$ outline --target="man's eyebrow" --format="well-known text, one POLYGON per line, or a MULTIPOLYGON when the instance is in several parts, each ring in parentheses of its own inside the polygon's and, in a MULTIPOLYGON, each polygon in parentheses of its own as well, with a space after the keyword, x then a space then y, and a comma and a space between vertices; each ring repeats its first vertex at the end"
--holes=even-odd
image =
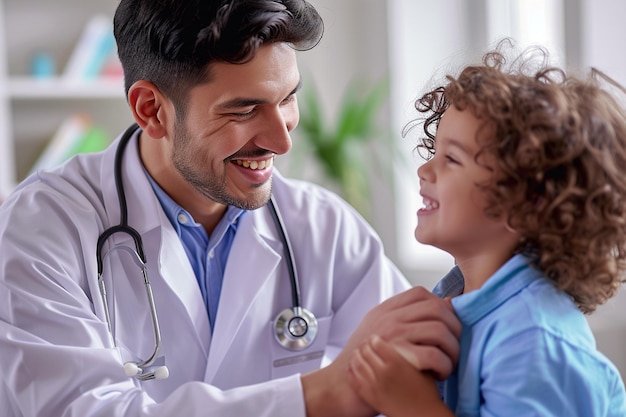
MULTIPOLYGON (((216 106, 218 110, 229 110, 258 105, 267 103, 267 101, 258 99, 247 98, 243 97, 239 97, 223 102, 216 106)), ((290 92, 288 96, 294 95, 297 91, 301 89, 303 84, 302 78, 300 78, 295 88, 290 92)))
POLYGON ((230 110, 235 109, 262 104, 266 102, 263 100, 238 97, 221 103, 215 107, 219 110, 230 110))

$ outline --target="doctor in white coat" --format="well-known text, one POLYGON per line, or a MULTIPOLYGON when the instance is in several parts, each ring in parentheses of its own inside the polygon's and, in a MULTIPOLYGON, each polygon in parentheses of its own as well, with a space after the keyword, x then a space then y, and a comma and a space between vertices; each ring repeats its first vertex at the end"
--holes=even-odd
POLYGON ((77 156, 59 168, 39 172, 26 179, 0 208, 0 414, 4 417, 33 416, 268 416, 366 416, 376 414, 350 390, 345 374, 351 351, 374 333, 393 342, 419 367, 446 376, 457 356, 460 326, 445 304, 422 289, 412 289, 385 255, 378 237, 359 215, 338 197, 314 185, 286 179, 273 169, 273 158, 290 150, 289 132, 298 124, 296 92, 301 84, 293 47, 308 47, 318 42, 323 27, 316 11, 303 1, 249 1, 201 2, 122 0, 116 13, 115 32, 125 73, 129 106, 139 127, 128 130, 128 143, 116 161, 120 137, 103 153, 77 156), (317 317, 317 334, 308 346, 298 350, 283 347, 275 335, 276 317, 293 303, 285 244, 267 203, 271 193, 278 207, 292 248, 300 292, 300 304, 317 317), (124 221, 140 235, 161 336, 153 364, 145 372, 156 371, 157 380, 126 376, 123 364, 150 357, 155 347, 155 325, 140 264, 132 253, 135 243, 128 233, 114 233, 97 249, 100 234, 124 221), (198 266, 193 254, 201 247, 201 265, 210 265, 220 252, 227 255, 220 275, 198 266), (191 222, 209 244, 190 244, 180 233, 191 222), (221 284, 217 300, 202 286, 216 278, 221 284), (224 253, 220 248, 226 238, 210 239, 228 229, 233 229, 224 253), (98 280, 98 256, 102 257, 103 292, 98 280), (116 187, 116 170, 124 190, 116 187))

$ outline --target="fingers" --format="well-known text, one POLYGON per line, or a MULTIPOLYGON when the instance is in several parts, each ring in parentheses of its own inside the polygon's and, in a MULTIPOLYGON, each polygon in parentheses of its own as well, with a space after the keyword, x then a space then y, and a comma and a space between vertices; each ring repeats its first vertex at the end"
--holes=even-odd
POLYGON ((377 362, 377 366, 381 366, 380 360, 367 345, 367 343, 359 349, 354 352, 350 361, 349 371, 352 373, 353 383, 356 382, 355 386, 362 386, 364 382, 374 381, 376 377, 372 364, 377 362))
POLYGON ((362 345, 360 349, 356 351, 350 363, 351 369, 358 370, 359 377, 372 381, 376 380, 376 375, 381 373, 389 363, 398 360, 400 356, 416 369, 422 371, 430 371, 438 379, 443 380, 452 372, 454 365, 448 356, 444 354, 438 349, 431 346, 424 345, 402 344, 394 344, 386 342, 377 336, 373 336, 370 340, 362 345))
POLYGON ((351 386, 358 396, 372 408, 376 408, 377 386, 377 376, 371 363, 378 362, 377 368, 381 366, 380 360, 373 354, 372 350, 367 348, 367 342, 362 347, 354 352, 351 358, 348 370, 348 380, 351 386))
POLYGON ((378 336, 374 334, 368 341, 364 343, 356 353, 354 361, 362 361, 367 363, 369 369, 367 372, 377 371, 385 367, 385 361, 389 361, 394 358, 394 356, 398 354, 394 348, 388 343, 384 341, 378 336))
POLYGON ((458 340, 461 334, 462 326, 453 310, 450 299, 444 300, 420 287, 416 287, 390 299, 386 302, 380 305, 381 309, 375 308, 369 313, 373 323, 370 329, 369 335, 376 334, 389 341, 405 340, 410 343, 422 345, 430 345, 438 347, 456 363, 458 356, 458 340))
POLYGON ((414 287, 387 300, 371 311, 370 313, 380 315, 391 321, 392 320, 397 323, 412 323, 430 321, 440 321, 446 325, 457 339, 460 337, 462 327, 452 307, 450 299, 443 299, 431 293, 423 287, 414 287))
POLYGON ((444 380, 451 374, 454 368, 455 364, 448 355, 444 354, 441 350, 433 346, 421 345, 416 345, 403 343, 394 345, 398 353, 408 362, 417 369, 421 371, 429 371, 437 380, 444 380))
POLYGON ((412 368, 398 353, 392 345, 377 336, 373 336, 361 345, 359 349, 354 352, 350 362, 349 374, 350 382, 358 394, 371 406, 381 411, 380 407, 391 398, 389 392, 399 393, 390 386, 399 383, 408 382, 401 375, 398 368, 412 368))
POLYGON ((432 375, 430 373, 417 370, 407 362, 396 346, 376 336, 372 336, 367 342, 363 343, 353 356, 350 366, 350 381, 357 394, 374 409, 382 414, 391 416, 438 415, 452 415, 443 403, 432 375))
POLYGON ((450 373, 457 362, 459 354, 459 342, 462 326, 455 314, 450 299, 442 299, 421 287, 415 287, 389 299, 370 311, 354 337, 352 346, 356 348, 373 335, 378 335, 383 339, 392 343, 417 370, 430 371, 438 378, 445 378, 450 373))
MULTIPOLYGON (((439 373, 444 373, 448 372, 448 361, 453 367, 457 363, 460 351, 458 339, 442 322, 432 321, 405 325, 397 328, 398 334, 391 338, 387 339, 395 346, 402 346, 406 347, 415 346, 429 347, 437 351, 448 359, 442 367, 442 360, 438 360, 431 365, 429 361, 421 360, 418 367, 418 360, 410 361, 420 370, 430 370, 439 373)), ((423 349, 417 349, 418 356, 423 349)), ((428 354, 430 358, 434 354, 428 354)))
POLYGON ((396 348, 392 344, 385 341, 378 336, 373 335, 367 343, 363 345, 360 351, 365 360, 369 362, 371 367, 376 371, 378 371, 384 367, 386 363, 399 360, 399 356, 401 356, 396 348))

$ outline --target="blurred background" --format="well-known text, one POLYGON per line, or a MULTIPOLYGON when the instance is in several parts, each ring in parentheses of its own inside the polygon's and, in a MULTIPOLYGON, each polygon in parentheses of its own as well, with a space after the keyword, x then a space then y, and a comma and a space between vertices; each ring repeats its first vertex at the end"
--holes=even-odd
MULTIPOLYGON (((341 194, 369 220, 384 241, 389 256, 415 285, 431 287, 454 263, 446 253, 416 243, 413 236, 419 204, 416 171, 421 159, 413 153, 416 137, 402 138, 402 128, 414 117, 413 102, 428 86, 431 80, 456 71, 459 65, 476 60, 505 35, 514 38, 520 46, 539 44, 548 48, 555 63, 571 69, 599 68, 626 85, 626 56, 619 46, 626 37, 626 1, 614 0, 310 0, 325 20, 325 34, 317 48, 298 54, 305 85, 299 97, 302 121, 294 133, 294 150, 276 163, 284 174, 321 183, 341 194)), ((117 0, 0 0, 0 198, 7 195, 34 167, 57 163, 75 152, 97 150, 119 135, 131 121, 123 94, 121 76, 110 34, 110 23, 117 0)), ((626 297, 623 292, 588 318, 600 346, 626 376, 626 297)))

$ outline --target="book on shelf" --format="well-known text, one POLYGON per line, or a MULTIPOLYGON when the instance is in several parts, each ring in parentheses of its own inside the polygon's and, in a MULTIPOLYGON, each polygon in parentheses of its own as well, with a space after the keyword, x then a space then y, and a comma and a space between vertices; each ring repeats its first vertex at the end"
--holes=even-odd
POLYGON ((82 33, 75 46, 65 67, 62 75, 65 80, 74 81, 81 81, 92 80, 99 77, 107 77, 114 76, 119 77, 121 73, 120 68, 113 31, 112 20, 109 16, 98 14, 90 18, 83 29, 82 33))
POLYGON ((79 153, 96 152, 104 149, 109 144, 109 140, 108 136, 101 127, 93 124, 89 115, 81 113, 76 113, 66 118, 60 125, 46 145, 38 158, 31 168, 31 172, 35 172, 39 169, 51 168, 61 164, 71 157, 79 153))

